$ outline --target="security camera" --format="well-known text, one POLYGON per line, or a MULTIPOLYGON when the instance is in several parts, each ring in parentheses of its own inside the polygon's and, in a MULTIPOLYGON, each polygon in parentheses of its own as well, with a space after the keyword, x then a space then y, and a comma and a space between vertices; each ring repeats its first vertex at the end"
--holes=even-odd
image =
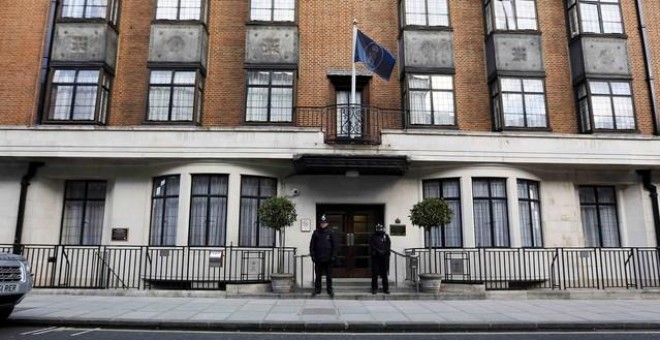
POLYGON ((294 187, 291 191, 291 195, 294 196, 298 196, 300 193, 299 189, 295 188, 294 187))

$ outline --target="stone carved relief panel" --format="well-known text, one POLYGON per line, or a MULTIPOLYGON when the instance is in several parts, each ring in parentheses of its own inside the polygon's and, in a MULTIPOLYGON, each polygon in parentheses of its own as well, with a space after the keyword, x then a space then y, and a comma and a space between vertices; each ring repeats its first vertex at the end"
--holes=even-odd
POLYGON ((116 63, 117 43, 117 33, 106 24, 74 23, 58 23, 55 29, 55 33, 53 43, 52 60, 62 62, 106 62, 110 67, 114 69, 116 63))
POLYGON ((522 35, 518 34, 512 35, 497 33, 492 36, 490 43, 494 44, 493 48, 487 50, 494 51, 495 55, 488 55, 487 58, 496 58, 495 66, 497 71, 543 72, 544 68, 540 36, 536 35, 522 35))
POLYGON ((630 75, 630 70, 626 40, 617 38, 582 37, 582 45, 585 72, 591 74, 601 74, 630 75))
POLYGON ((442 31, 405 31, 403 35, 404 43, 403 42, 405 56, 404 67, 419 67, 442 68, 454 68, 453 43, 453 33, 442 31))
POLYGON ((151 34, 149 50, 149 62, 156 62, 199 63, 206 67, 208 44, 208 35, 203 26, 198 24, 183 25, 153 24, 151 30, 151 34))
POLYGON ((246 63, 272 63, 293 64, 298 63, 299 58, 298 43, 298 33, 296 27, 249 27, 247 32, 246 43, 246 63))

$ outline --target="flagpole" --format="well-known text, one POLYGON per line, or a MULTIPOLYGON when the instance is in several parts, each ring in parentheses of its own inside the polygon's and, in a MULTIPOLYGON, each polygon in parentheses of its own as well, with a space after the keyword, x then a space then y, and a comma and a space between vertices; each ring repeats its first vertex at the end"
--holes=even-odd
POLYGON ((355 54, 357 39, 357 23, 358 23, 356 19, 354 19, 353 22, 352 37, 353 35, 352 54, 352 58, 351 60, 352 64, 351 87, 351 99, 350 97, 351 111, 356 104, 356 73, 355 58, 355 54))

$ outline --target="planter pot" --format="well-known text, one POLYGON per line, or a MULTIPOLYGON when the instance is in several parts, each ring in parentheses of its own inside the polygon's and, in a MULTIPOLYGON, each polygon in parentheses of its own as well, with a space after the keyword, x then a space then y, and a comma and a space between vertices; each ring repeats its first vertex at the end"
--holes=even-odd
POLYGON ((442 276, 441 274, 433 273, 421 273, 419 275, 420 283, 420 287, 423 292, 432 293, 438 293, 440 289, 441 284, 442 276))
POLYGON ((293 284, 293 273, 272 273, 271 276, 271 286, 273 293, 287 293, 291 291, 293 284))

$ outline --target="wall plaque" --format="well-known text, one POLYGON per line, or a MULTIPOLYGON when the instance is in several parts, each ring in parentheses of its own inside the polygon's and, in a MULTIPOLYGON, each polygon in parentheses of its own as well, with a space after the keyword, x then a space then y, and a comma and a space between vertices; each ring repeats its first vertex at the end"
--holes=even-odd
POLYGON ((114 241, 127 241, 128 239, 128 228, 112 228, 111 240, 114 241))
POLYGON ((390 231, 390 235, 393 236, 406 236, 406 225, 404 224, 391 224, 389 225, 390 231))

